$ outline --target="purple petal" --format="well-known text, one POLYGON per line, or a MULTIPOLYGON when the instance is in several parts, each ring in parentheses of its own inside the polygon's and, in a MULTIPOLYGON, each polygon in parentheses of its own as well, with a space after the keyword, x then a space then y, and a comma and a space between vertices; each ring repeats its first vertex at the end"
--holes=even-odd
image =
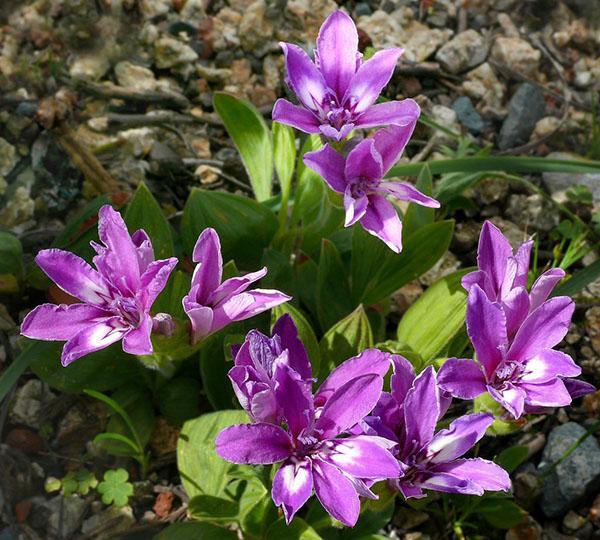
MULTIPOLYGON (((372 105, 365 111, 354 121, 356 126, 364 129, 379 126, 386 126, 390 125, 401 129, 396 132, 398 139, 388 155, 386 150, 386 157, 384 157, 384 169, 386 173, 398 160, 413 132, 418 118, 420 114, 420 108, 414 100, 409 99, 398 101, 391 101, 372 105)), ((377 148, 381 153, 383 149, 377 141, 377 148)), ((377 132, 374 137, 377 140, 377 132)))
POLYGON ((479 413, 475 414, 470 414, 460 417, 452 422, 448 429, 444 429, 435 434, 428 446, 428 453, 434 454, 431 458, 431 463, 441 463, 451 461, 463 455, 477 443, 485 434, 488 427, 493 423, 494 419, 492 415, 487 413, 479 413))
POLYGON ((332 139, 338 142, 346 138, 351 132, 354 128, 354 123, 347 123, 343 124, 339 130, 332 126, 328 124, 324 124, 320 125, 319 130, 322 135, 326 138, 332 139))
POLYGON ((565 274, 564 270, 557 268, 553 268, 548 270, 538 277, 531 289, 530 295, 531 311, 535 310, 545 302, 556 285, 564 278, 565 274))
POLYGON ((285 302, 289 301, 291 297, 275 290, 260 289, 256 289, 232 297, 213 309, 213 320, 212 331, 214 332, 223 328, 232 322, 244 320, 270 309, 285 302))
POLYGON ((332 371, 319 388, 315 396, 315 405, 320 406, 324 405, 338 389, 350 381, 359 377, 366 375, 377 375, 382 377, 389 371, 391 355, 383 352, 377 349, 367 349, 357 356, 349 359, 345 361, 332 371))
POLYGON ((197 263, 192 279, 192 287, 196 287, 195 301, 201 304, 207 304, 208 296, 218 287, 221 282, 223 261, 222 260, 220 240, 216 231, 211 228, 206 228, 200 235, 196 243, 193 251, 192 260, 197 263))
POLYGON ((479 242, 477 259, 479 268, 485 272, 490 276, 496 294, 500 291, 506 270, 508 258, 512 257, 513 253, 511 245, 498 228, 489 221, 485 221, 481 231, 479 242))
POLYGON ((471 400, 483 393, 486 393, 486 381, 485 376, 480 365, 473 360, 449 358, 441 367, 438 373, 438 383, 440 388, 448 392, 455 397, 466 400, 471 400))
POLYGON ((349 180, 358 178, 363 179, 377 180, 383 177, 383 166, 381 157, 375 148, 375 143, 373 139, 365 139, 359 143, 350 151, 345 164, 345 177, 349 180))
POLYGON ((547 407, 552 407, 569 405, 572 400, 571 396, 561 379, 554 379, 540 384, 526 383, 522 383, 519 387, 525 394, 525 401, 527 405, 547 407))
POLYGON ((551 348, 559 343, 564 337, 568 331, 575 306, 574 302, 569 297, 556 297, 547 301, 529 315, 525 320, 517 332, 507 355, 509 359, 518 360, 527 360, 544 350, 551 348))
POLYGON ((359 221, 366 231, 382 240, 389 248, 396 253, 400 253, 402 249, 402 224, 393 205, 383 197, 379 195, 369 195, 369 205, 364 217, 359 221))
POLYGON ((306 153, 303 158, 305 165, 318 174, 327 182, 331 189, 339 193, 344 193, 347 185, 346 180, 344 175, 345 159, 329 145, 327 144, 317 151, 306 153))
POLYGON ((343 101, 348 108, 354 106, 354 113, 359 114, 365 112, 370 106, 374 104, 383 89, 388 83, 392 76, 397 62, 403 50, 398 48, 390 48, 378 52, 371 58, 360 66, 350 83, 343 101))
POLYGON ((153 347, 150 337, 153 324, 152 318, 148 315, 146 315, 137 328, 131 330, 123 337, 123 350, 129 354, 138 355, 147 355, 153 353, 153 347))
POLYGON ((391 388, 391 393, 397 404, 403 404, 406 398, 407 393, 413 385, 415 377, 414 369, 411 363, 405 358, 399 355, 392 355, 392 359, 394 372, 391 378, 390 384, 391 388))
POLYGON ((38 306, 28 313, 21 326, 21 334, 29 338, 41 340, 68 340, 81 331, 90 326, 94 325, 101 320, 112 316, 113 314, 93 306, 85 304, 58 305, 50 304, 44 304, 38 306))
POLYGON ((353 197, 352 192, 352 186, 348 185, 344 194, 345 220, 344 226, 349 227, 353 225, 365 215, 369 203, 369 199, 366 195, 356 198, 353 197))
POLYGON ((141 271, 137 248, 132 239, 120 214, 108 204, 99 209, 98 234, 100 239, 108 248, 104 255, 111 279, 122 293, 135 292, 139 287, 141 271))
POLYGON ((168 259, 155 261, 150 263, 144 273, 142 274, 140 287, 143 292, 144 298, 144 305, 148 311, 158 296, 164 290, 171 273, 179 261, 177 258, 170 258, 168 259))
POLYGON ((400 467, 395 457, 378 441, 379 437, 363 436, 357 436, 331 442, 331 452, 322 457, 349 475, 365 479, 380 479, 395 478, 400 475, 400 467))
POLYGON ((402 494, 405 499, 414 498, 422 498, 426 496, 420 487, 412 485, 412 483, 403 481, 400 479, 396 485, 397 488, 402 494))
POLYGON ((470 479, 459 478, 451 474, 440 472, 432 472, 428 477, 418 482, 421 488, 448 493, 473 494, 481 495, 483 492, 479 487, 471 483, 470 479))
POLYGON ((345 477, 335 466, 329 464, 325 461, 313 459, 313 477, 315 493, 318 499, 330 515, 341 522, 345 525, 351 527, 356 524, 360 511, 360 501, 352 482, 345 477))
POLYGON ((500 390, 488 385, 487 389, 491 396, 499 403, 516 419, 520 418, 523 413, 525 401, 525 392, 520 388, 513 385, 509 385, 505 388, 500 390))
POLYGON ((493 290, 492 284, 488 274, 481 270, 476 270, 478 271, 471 272, 465 275, 461 280, 461 284, 468 293, 473 285, 478 285, 486 294, 491 300, 496 300, 496 296, 493 290))
POLYGON ((183 300, 184 309, 190 320, 191 324, 192 343, 194 344, 201 339, 213 332, 212 328, 214 315, 211 308, 188 302, 188 297, 184 297, 183 300))
POLYGON ((288 349, 288 357, 290 367, 300 374, 303 379, 308 379, 312 378, 312 370, 309 358, 305 346, 299 338, 297 328, 292 318, 289 314, 284 314, 278 319, 273 328, 273 334, 280 337, 282 349, 288 349))
POLYGON ((314 113, 302 107, 295 105, 284 99, 280 98, 275 103, 272 113, 273 120, 293 127, 303 132, 311 134, 316 134, 320 132, 320 123, 314 113))
POLYGON ((84 302, 101 306, 105 305, 111 297, 109 286, 104 277, 81 258, 69 252, 57 249, 47 249, 39 252, 35 259, 38 265, 62 290, 84 302))
POLYGON ((124 334, 130 329, 121 325, 121 317, 111 317, 100 321, 91 326, 88 326, 72 337, 64 346, 61 357, 61 362, 63 366, 67 366, 74 361, 86 355, 107 347, 123 338, 124 334))
POLYGON ((224 429, 216 438, 216 452, 222 458, 228 461, 239 464, 252 464, 257 465, 274 463, 285 460, 292 454, 292 442, 288 434, 279 426, 263 423, 257 424, 249 424, 235 425, 224 429))
POLYGON ((575 377, 581 374, 581 368, 577 366, 570 356, 562 352, 551 349, 542 351, 532 358, 524 362, 525 373, 521 376, 521 380, 527 383, 532 383, 536 384, 549 381, 559 377, 575 377))
POLYGON ((469 292, 466 318, 467 332, 473 344, 479 362, 484 366, 488 379, 491 379, 496 368, 503 358, 508 342, 506 327, 506 318, 502 309, 499 305, 490 301, 481 288, 477 285, 473 285, 469 292))
POLYGON ((417 451, 429 443, 432 439, 439 416, 440 406, 440 400, 435 371, 430 365, 415 379, 412 387, 407 393, 404 403, 405 433, 405 450, 410 447, 412 451, 417 451))
POLYGON ((425 195, 412 185, 404 182, 400 182, 382 181, 379 186, 380 191, 391 195, 397 199, 412 202, 424 206, 432 208, 439 208, 440 204, 438 201, 425 195))
POLYGON ((435 471, 449 474, 458 478, 466 479, 482 490, 472 494, 482 494, 483 490, 494 491, 508 491, 511 486, 510 478, 507 472, 500 466, 490 461, 479 458, 473 459, 458 459, 449 463, 443 463, 436 466, 435 471))
POLYGON ((214 306, 224 300, 239 294, 246 290, 250 285, 263 278, 267 273, 267 268, 265 266, 260 270, 255 272, 251 272, 242 276, 230 278, 225 281, 208 296, 207 303, 214 306))
POLYGON ((284 53, 287 70, 287 81, 301 103, 308 109, 314 111, 324 102, 327 92, 326 85, 323 77, 306 53, 306 52, 296 45, 285 43, 280 43, 284 53))
POLYGON ((272 492, 272 496, 274 503, 282 508, 287 524, 289 524, 298 510, 304 505, 311 495, 313 487, 313 478, 310 459, 293 463, 287 462, 282 465, 273 478, 272 492))
POLYGON ((322 409, 321 414, 315 425, 315 430, 320 432, 322 439, 332 438, 352 427, 372 411, 376 404, 382 391, 383 383, 382 377, 371 374, 356 378, 339 387, 327 401, 322 409))
POLYGON ((281 363, 277 365, 274 377, 276 383, 275 394, 277 402, 282 409, 289 430, 293 437, 297 439, 301 432, 311 425, 314 419, 314 410, 311 389, 311 382, 304 381, 297 372, 292 369, 287 365, 281 363))
POLYGON ((150 239, 147 233, 143 229, 139 229, 132 234, 131 238, 137 250, 138 260, 141 273, 145 272, 150 263, 154 261, 154 250, 150 239))
POLYGON ((572 379, 566 378, 568 379, 563 379, 563 382, 572 399, 576 399, 577 398, 596 391, 596 388, 591 384, 581 380, 572 379))
POLYGON ((530 310, 530 304, 529 295, 524 287, 518 287, 511 290, 502 300, 502 306, 506 317, 507 325, 507 336, 514 336, 520 326, 528 315, 530 310))
POLYGON ((526 287, 527 285, 530 262, 531 251, 533 247, 533 241, 531 240, 522 244, 518 249, 514 257, 516 264, 516 271, 513 283, 513 287, 526 287))
POLYGON ((325 20, 320 29, 316 44, 318 53, 318 66, 328 86, 340 97, 344 95, 349 84, 356 71, 358 47, 358 34, 354 23, 350 17, 342 11, 335 11, 325 20))

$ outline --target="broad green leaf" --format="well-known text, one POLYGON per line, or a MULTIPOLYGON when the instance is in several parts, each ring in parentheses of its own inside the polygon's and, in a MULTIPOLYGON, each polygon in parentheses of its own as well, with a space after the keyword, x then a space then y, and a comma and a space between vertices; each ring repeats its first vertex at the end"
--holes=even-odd
POLYGON ((317 313, 322 330, 324 331, 348 314, 354 306, 351 299, 351 294, 346 271, 336 247, 326 239, 322 239, 321 252, 318 267, 316 296, 317 300, 317 313))
POLYGON ((197 495, 191 499, 188 506, 188 510, 191 517, 198 520, 230 523, 236 521, 239 513, 239 504, 235 501, 228 499, 207 495, 197 495))
POLYGON ((521 421, 509 420, 504 420, 505 416, 505 411, 501 405, 496 401, 493 398, 490 394, 486 392, 476 397, 473 401, 473 411, 477 413, 481 412, 493 414, 494 418, 494 422, 487 430, 486 434, 490 436, 501 436, 511 434, 519 430, 522 426, 521 421))
POLYGON ((347 540, 351 539, 356 540, 362 539, 371 534, 375 533, 386 526, 392 518, 395 507, 395 499, 396 493, 390 490, 385 483, 379 483, 374 486, 373 491, 380 497, 375 500, 369 499, 364 501, 362 505, 358 521, 354 527, 342 530, 340 536, 340 540, 347 540))
POLYGON ((181 228, 183 243, 186 253, 191 254, 200 233, 207 227, 213 227, 219 235, 222 248, 223 260, 227 261, 233 259, 241 269, 255 270, 261 259, 263 249, 269 245, 277 228, 276 216, 268 209, 252 199, 225 192, 216 192, 197 189, 193 189, 185 205, 181 228))
POLYGON ((190 498, 201 494, 222 497, 229 479, 227 472, 232 465, 222 459, 216 454, 215 445, 215 440, 218 434, 225 428, 236 424, 247 423, 249 419, 246 413, 240 410, 227 410, 203 415, 196 419, 187 421, 183 427, 178 441, 177 452, 178 469, 185 489, 190 498))
POLYGON ((397 335, 398 341, 410 350, 420 355, 427 364, 448 345, 463 326, 465 321, 467 294, 461 284, 461 279, 470 270, 461 270, 450 275, 443 277, 426 290, 408 310, 403 316, 398 326, 397 335))
POLYGON ((152 313, 167 313, 176 319, 185 320, 187 319, 182 303, 182 298, 189 292, 191 284, 191 275, 175 269, 170 276, 166 286, 157 298, 152 307, 152 313))
POLYGON ((281 212, 286 216, 288 202, 290 196, 296 156, 295 134, 292 127, 277 122, 273 122, 272 127, 273 135, 274 157, 274 162, 281 189, 281 212))
POLYGON ((247 481, 239 502, 240 512, 239 511, 240 522, 243 532, 249 536, 254 537, 263 538, 265 530, 269 523, 277 519, 277 510, 270 496, 268 490, 265 486, 257 477, 247 481))
POLYGON ((303 343, 306 349, 312 366, 313 374, 318 374, 319 372, 321 358, 319 345, 314 331, 302 312, 288 301, 287 303, 274 307, 272 311, 271 328, 279 318, 286 313, 291 316, 298 330, 298 336, 303 343))
POLYGON ((472 157, 427 161, 420 163, 395 165, 387 174, 388 179, 400 176, 418 176, 424 167, 428 167, 433 175, 458 172, 463 173, 474 173, 500 171, 515 173, 533 173, 550 172, 583 173, 597 172, 600 168, 600 161, 586 160, 560 160, 541 157, 511 156, 488 156, 484 157, 472 157))
POLYGON ((248 174, 257 201, 264 201, 270 197, 273 175, 273 145, 270 132, 260 112, 249 102, 221 92, 214 93, 213 103, 215 110, 222 120, 228 133, 237 147, 248 174))
POLYGON ((417 278, 432 268, 448 249, 454 228, 454 220, 448 220, 433 223, 420 227, 416 232, 405 239, 402 252, 398 255, 391 251, 383 242, 369 234, 359 226, 354 226, 352 257, 352 292, 354 300, 369 306, 381 301, 398 289, 417 278))
POLYGON ((52 387, 67 393, 79 393, 85 388, 101 391, 111 390, 133 380, 143 380, 146 375, 143 369, 134 357, 123 352, 120 342, 107 348, 91 354, 65 367, 61 366, 60 357, 63 343, 38 341, 32 341, 24 349, 15 362, 22 366, 29 362, 34 373, 52 387))
POLYGON ((282 518, 272 524, 267 531, 266 540, 322 540, 322 538, 313 528, 300 518, 295 517, 288 527, 286 524, 284 519, 282 518))
POLYGON ((238 536, 234 531, 208 523, 202 522, 179 522, 171 525, 155 536, 153 540, 238 540, 238 536))
POLYGON ((373 347, 373 337, 368 318, 361 304, 353 312, 330 328, 325 334, 320 342, 321 360, 320 378, 327 376, 331 371, 345 360, 358 354, 368 348, 373 347))
POLYGON ((151 239, 156 259, 165 259, 174 255, 174 249, 171 228, 162 211, 158 203, 144 182, 141 182, 138 187, 125 212, 124 219, 131 234, 139 229, 143 229, 151 239))
POLYGON ((8 232, 0 231, 0 276, 3 274, 10 274, 15 276, 20 279, 23 272, 23 252, 20 240, 14 235, 8 232))
POLYGON ((564 281, 556 287, 556 289, 552 292, 552 296, 573 296, 583 291, 586 287, 600 278, 600 259, 599 259, 582 269, 574 273, 569 279, 564 281))
POLYGON ((509 529, 517 525, 523 520, 525 513, 517 504, 508 498, 494 497, 489 497, 482 500, 477 506, 475 511, 485 519, 491 525, 496 528, 503 529, 509 529))
MULTIPOLYGON (((421 227, 428 224, 433 223, 435 215, 435 209, 426 207, 415 203, 410 203, 403 220, 403 234, 407 237, 415 232, 421 227)), ((419 190, 426 195, 433 196, 433 182, 431 172, 428 167, 424 167, 418 177, 415 186, 419 190)))
POLYGON ((529 457, 529 448, 525 445, 516 445, 502 450, 496 457, 494 461, 508 472, 511 473, 529 457))
POLYGON ((198 380, 190 377, 175 377, 162 386, 158 392, 158 400, 161 413, 171 422, 178 424, 200 415, 199 400, 201 388, 198 380))
POLYGON ((301 305, 305 306, 309 311, 315 322, 318 322, 317 309, 317 285, 318 267, 314 259, 308 256, 301 251, 298 255, 294 269, 296 274, 297 290, 297 295, 301 305))

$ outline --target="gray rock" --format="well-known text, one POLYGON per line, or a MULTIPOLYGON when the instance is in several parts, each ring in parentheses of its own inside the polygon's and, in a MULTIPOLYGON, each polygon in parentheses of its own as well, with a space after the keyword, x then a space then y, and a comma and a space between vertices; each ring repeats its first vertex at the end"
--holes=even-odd
POLYGON ((525 76, 534 77, 536 73, 541 57, 541 53, 530 45, 529 42, 519 37, 500 36, 495 41, 491 51, 491 57, 499 63, 508 66, 512 69, 525 76))
POLYGON ((93 54, 85 54, 76 58, 71 66, 69 70, 70 74, 73 78, 97 80, 103 77, 110 68, 110 63, 105 54, 97 53, 93 54))
POLYGON ((150 69, 127 61, 122 61, 117 64, 114 69, 118 81, 121 86, 134 88, 141 91, 151 91, 156 89, 157 82, 153 73, 150 69))
MULTIPOLYGON (((596 173, 555 173, 545 172, 542 176, 544 185, 552 195, 565 190, 574 185, 584 185, 588 187, 592 193, 595 202, 600 202, 600 172, 596 173)), ((550 159, 560 159, 564 160, 581 159, 581 156, 563 152, 554 152, 546 156, 550 159)))
POLYGON ((47 409, 48 405, 54 400, 55 396, 42 381, 35 379, 31 379, 18 389, 11 403, 9 411, 9 416, 12 422, 18 424, 22 424, 35 429, 40 428, 44 419, 44 413, 47 409))
MULTIPOLYGON (((600 447, 597 440, 593 436, 589 436, 565 459, 546 477, 540 502, 541 509, 547 517, 557 517, 563 515, 588 493, 600 486, 600 447)), ((572 421, 553 429, 550 434, 538 468, 542 471, 561 458, 565 453, 586 431, 582 426, 572 421)))
POLYGON ((103 540, 113 538, 119 533, 128 530, 135 522, 131 507, 127 506, 122 508, 111 506, 105 510, 90 517, 84 521, 81 529, 82 535, 93 535, 95 540, 103 540), (112 524, 109 528, 105 527, 108 522, 112 524))
POLYGON ((7 141, 0 137, 0 176, 7 176, 12 170, 18 161, 18 157, 17 155, 16 148, 7 141))
POLYGON ((559 216, 551 202, 548 201, 540 195, 534 194, 529 196, 520 194, 513 194, 509 197, 506 211, 506 215, 522 229, 527 230, 534 228, 538 230, 547 232, 559 224, 559 216))
POLYGON ((195 61, 198 57, 197 53, 189 46, 182 42, 170 36, 162 36, 155 44, 155 60, 157 68, 171 68, 191 63, 195 61))
POLYGON ((77 496, 66 497, 58 495, 50 500, 46 500, 37 497, 33 499, 33 506, 32 513, 35 517, 35 521, 34 526, 40 529, 44 529, 49 536, 61 538, 70 538, 81 526, 88 504, 85 500, 77 496))
POLYGON ((468 96, 461 96, 452 103, 452 108, 456 113, 458 121, 468 129, 471 133, 476 134, 480 133, 484 129, 485 124, 482 118, 476 110, 468 96))
POLYGON ((442 46, 437 52, 435 57, 442 67, 451 73, 459 73, 468 69, 472 68, 485 61, 487 55, 488 49, 485 39, 479 33, 472 29, 469 29, 459 34, 442 46))
POLYGON ((535 85, 528 83, 523 83, 519 87, 511 99, 508 106, 508 114, 502 125, 498 141, 498 147, 503 150, 521 145, 526 143, 534 129, 537 122, 544 116, 545 108, 544 96, 541 90, 535 85))

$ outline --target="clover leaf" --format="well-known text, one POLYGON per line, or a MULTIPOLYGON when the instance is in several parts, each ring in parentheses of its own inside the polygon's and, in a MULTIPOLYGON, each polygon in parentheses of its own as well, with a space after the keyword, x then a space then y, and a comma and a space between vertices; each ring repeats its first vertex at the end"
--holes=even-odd
POLYGON ((120 468, 115 470, 109 470, 105 472, 103 481, 98 485, 97 490, 102 496, 102 502, 107 505, 111 503, 118 507, 122 507, 127 505, 129 498, 133 493, 133 485, 128 480, 128 472, 124 469, 120 468))

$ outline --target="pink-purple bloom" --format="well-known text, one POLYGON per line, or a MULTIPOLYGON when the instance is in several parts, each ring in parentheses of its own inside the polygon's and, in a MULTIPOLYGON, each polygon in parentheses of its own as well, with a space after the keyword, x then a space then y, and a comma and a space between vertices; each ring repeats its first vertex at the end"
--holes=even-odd
POLYGON ((387 196, 433 208, 440 207, 438 202, 422 193, 409 183, 384 180, 384 176, 398 160, 412 134, 416 122, 416 118, 404 127, 392 126, 377 131, 373 137, 361 141, 352 148, 346 158, 327 144, 320 150, 305 154, 304 161, 307 166, 322 176, 333 190, 343 195, 345 211, 345 226, 349 227, 358 221, 366 231, 379 238, 398 254, 402 248, 402 223, 393 204, 386 199, 387 196))
POLYGON ((378 52, 366 62, 362 62, 361 55, 358 51, 358 33, 352 19, 342 11, 336 11, 327 18, 321 27, 317 40, 314 64, 302 48, 293 44, 281 43, 285 56, 287 71, 287 83, 300 102, 300 107, 280 98, 275 104, 272 116, 274 120, 294 127, 306 133, 317 134, 339 141, 347 137, 354 128, 367 128, 390 124, 405 126, 415 121, 419 114, 419 107, 413 99, 374 104, 378 97, 391 78, 398 59, 404 50, 397 48, 392 48, 378 52))
POLYGON ((481 439, 493 421, 493 416, 485 413, 465 415, 453 421, 447 429, 435 431, 436 425, 447 409, 449 401, 437 385, 435 370, 430 366, 416 377, 411 365, 404 357, 393 355, 394 374, 391 379, 391 393, 383 392, 379 402, 373 412, 361 425, 365 433, 376 434, 396 442, 392 451, 399 461, 401 474, 390 483, 402 493, 405 498, 417 498, 425 496, 424 490, 475 495, 481 495, 487 490, 491 491, 508 490, 511 484, 507 472, 491 461, 480 458, 467 458, 461 457, 481 439))
POLYGON ((282 463, 273 480, 272 497, 276 505, 281 507, 288 523, 314 492, 323 506, 332 516, 348 526, 354 526, 360 513, 359 496, 377 498, 369 488, 377 480, 396 478, 400 472, 400 466, 388 449, 393 443, 381 437, 361 434, 352 436, 349 431, 372 411, 380 396, 383 384, 383 376, 390 367, 389 354, 372 349, 341 364, 323 383, 314 397, 311 391, 311 381, 304 378, 286 362, 276 362, 272 378, 273 384, 270 389, 282 413, 276 421, 231 426, 220 433, 216 442, 217 453, 226 460, 240 464, 263 464, 282 463))
POLYGON ((554 349, 562 340, 568 331, 575 306, 570 298, 561 296, 548 299, 549 294, 564 274, 560 269, 551 269, 541 275, 528 293, 526 288, 531 242, 524 243, 515 254, 506 239, 496 227, 486 221, 482 230, 478 254, 479 270, 464 277, 463 284, 469 292, 466 317, 467 331, 475 350, 476 360, 450 358, 440 369, 439 383, 444 390, 461 399, 473 399, 486 391, 516 419, 524 413, 537 411, 541 408, 569 405, 574 398, 594 390, 593 385, 571 379, 582 372, 569 355, 554 349))
POLYGON ((193 262, 197 263, 192 279, 190 291, 182 300, 184 309, 191 322, 191 336, 193 344, 231 323, 247 319, 290 300, 289 296, 277 290, 261 289, 247 290, 250 285, 259 280, 267 274, 267 268, 238 277, 233 277, 222 282, 223 262, 219 237, 214 229, 208 227, 200 234, 193 251, 193 262))
POLYGON ((151 242, 145 231, 139 230, 130 236, 121 215, 107 204, 99 210, 98 232, 101 244, 91 243, 97 253, 93 260, 96 270, 75 254, 57 249, 42 250, 36 257, 36 262, 49 277, 65 292, 79 299, 82 303, 66 305, 43 304, 37 307, 26 316, 21 327, 21 333, 29 338, 53 341, 66 341, 61 357, 61 363, 65 366, 87 354, 97 351, 121 340, 124 352, 137 355, 153 354, 151 337, 153 322, 150 312, 152 305, 165 286, 171 272, 178 262, 176 258, 155 261, 151 242))

